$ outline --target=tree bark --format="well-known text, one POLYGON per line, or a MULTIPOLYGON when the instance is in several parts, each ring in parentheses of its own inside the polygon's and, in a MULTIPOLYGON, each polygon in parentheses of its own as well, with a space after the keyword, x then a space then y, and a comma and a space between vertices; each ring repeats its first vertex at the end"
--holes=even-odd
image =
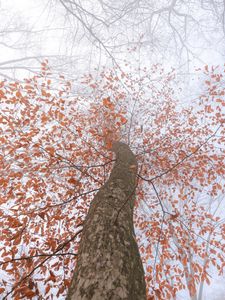
POLYGON ((119 142, 114 142, 112 149, 116 154, 116 161, 108 180, 101 188, 94 198, 91 204, 85 221, 78 253, 78 258, 76 267, 68 293, 66 300, 120 300, 124 299, 131 300, 146 300, 146 290, 143 267, 135 237, 133 225, 133 211, 135 195, 137 168, 137 162, 134 155, 126 144, 119 142))

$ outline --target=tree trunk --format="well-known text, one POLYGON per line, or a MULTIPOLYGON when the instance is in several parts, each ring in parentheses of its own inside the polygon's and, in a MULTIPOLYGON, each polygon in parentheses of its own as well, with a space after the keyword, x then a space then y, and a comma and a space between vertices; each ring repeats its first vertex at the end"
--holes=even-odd
POLYGON ((78 253, 78 258, 77 263, 66 300, 119 300, 123 299, 132 300, 146 300, 146 290, 143 267, 135 237, 133 225, 133 211, 135 195, 137 168, 137 162, 134 155, 126 144, 119 142, 115 142, 112 149, 116 154, 116 161, 108 180, 101 188, 94 198, 90 206, 88 214, 85 221, 78 253))

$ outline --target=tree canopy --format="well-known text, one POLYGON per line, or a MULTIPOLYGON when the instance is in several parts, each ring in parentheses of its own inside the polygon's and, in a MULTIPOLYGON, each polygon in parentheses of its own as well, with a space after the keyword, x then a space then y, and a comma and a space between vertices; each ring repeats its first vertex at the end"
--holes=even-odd
POLYGON ((86 74, 80 79, 79 86, 68 80, 63 76, 53 77, 47 61, 43 61, 40 73, 21 82, 17 81, 3 80, 0 84, 0 146, 0 194, 1 204, 0 208, 1 234, 0 254, 1 282, 0 291, 4 299, 22 299, 62 297, 66 295, 76 258, 82 224, 91 201, 98 190, 106 181, 111 170, 114 158, 110 149, 112 141, 119 140, 128 144, 136 155, 139 166, 137 182, 137 194, 135 206, 135 227, 139 248, 144 266, 148 299, 172 299, 180 290, 187 289, 191 298, 198 292, 200 298, 204 282, 210 283, 209 268, 215 267, 221 275, 225 266, 224 251, 225 228, 219 212, 224 190, 225 157, 224 152, 224 96, 225 92, 223 67, 205 67, 196 71, 199 75, 200 92, 196 99, 191 99, 186 103, 180 101, 179 88, 174 88, 174 81, 180 86, 175 71, 166 71, 158 64, 152 66, 151 70, 141 69, 134 70, 128 66, 126 73, 118 67, 111 69, 102 69, 100 75, 86 74))

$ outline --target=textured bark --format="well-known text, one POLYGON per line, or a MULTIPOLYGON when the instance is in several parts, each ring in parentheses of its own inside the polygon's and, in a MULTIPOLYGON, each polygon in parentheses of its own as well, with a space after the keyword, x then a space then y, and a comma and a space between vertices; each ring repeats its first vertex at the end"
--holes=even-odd
POLYGON ((146 290, 143 267, 135 238, 133 224, 133 210, 135 194, 137 167, 137 162, 134 155, 126 144, 116 141, 113 145, 113 150, 116 154, 116 161, 112 171, 108 180, 95 196, 92 202, 87 216, 85 221, 78 253, 78 258, 77 263, 66 300, 120 300, 124 299, 135 300, 146 300, 146 290))

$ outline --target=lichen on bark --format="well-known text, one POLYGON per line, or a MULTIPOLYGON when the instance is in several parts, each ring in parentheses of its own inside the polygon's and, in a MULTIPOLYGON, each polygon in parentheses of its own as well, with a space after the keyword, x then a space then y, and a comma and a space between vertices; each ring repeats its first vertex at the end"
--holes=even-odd
POLYGON ((127 145, 121 142, 114 142, 112 149, 116 155, 116 160, 108 180, 101 188, 94 198, 91 204, 85 221, 78 253, 77 263, 66 300, 123 300, 127 299, 132 300, 146 300, 146 289, 143 268, 137 244, 135 238, 133 223, 133 212, 135 195, 137 168, 137 161, 135 156, 127 145))

